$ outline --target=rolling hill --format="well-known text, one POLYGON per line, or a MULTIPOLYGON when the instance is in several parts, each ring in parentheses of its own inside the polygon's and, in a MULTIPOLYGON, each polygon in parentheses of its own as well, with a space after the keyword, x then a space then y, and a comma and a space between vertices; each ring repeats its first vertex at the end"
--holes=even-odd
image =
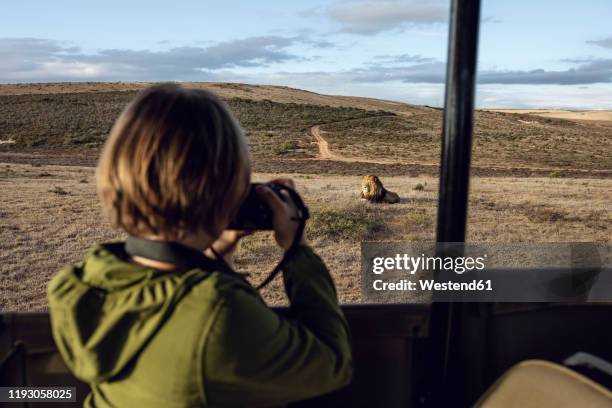
MULTIPOLYGON (((210 89, 226 100, 246 131, 252 151, 256 171, 298 171, 356 175, 368 172, 390 175, 427 173, 435 174, 437 169, 441 128, 441 109, 366 98, 323 95, 286 87, 220 83, 198 83, 185 85, 210 89), (322 157, 316 138, 311 130, 316 127, 319 138, 324 138, 329 157, 322 157)), ((0 85, 0 158, 4 161, 26 162, 30 160, 66 164, 93 164, 114 120, 137 91, 149 84, 145 83, 116 84, 77 83, 62 84, 0 85), (80 159, 72 161, 77 151, 80 159)), ((612 173, 612 158, 606 152, 612 151, 612 122, 562 119, 520 112, 476 111, 473 162, 475 174, 488 175, 544 175, 554 172, 567 176, 609 177, 612 173)))

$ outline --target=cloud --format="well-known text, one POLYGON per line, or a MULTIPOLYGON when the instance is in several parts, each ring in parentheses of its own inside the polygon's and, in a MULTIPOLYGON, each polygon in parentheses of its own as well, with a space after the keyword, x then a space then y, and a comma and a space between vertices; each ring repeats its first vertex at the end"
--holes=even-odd
POLYGON ((612 92, 612 84, 599 84, 601 85, 587 87, 583 86, 576 86, 542 85, 538 87, 538 92, 534 92, 531 85, 483 85, 478 87, 476 91, 477 101, 477 106, 494 108, 561 109, 612 109, 612 102, 609 97, 612 92))
MULTIPOLYGON (((370 62, 352 69, 338 70, 330 66, 328 70, 314 71, 282 72, 283 63, 293 61, 303 62, 306 58, 297 54, 298 47, 327 48, 335 45, 326 41, 321 41, 306 34, 291 36, 261 36, 190 47, 173 47, 162 50, 103 49, 93 53, 86 52, 72 44, 47 39, 25 38, 0 38, 0 82, 96 81, 165 80, 226 81, 287 85, 327 93, 369 96, 429 104, 441 104, 446 71, 446 62, 416 54, 376 55, 370 62)), ((537 69, 529 70, 506 70, 486 69, 478 71, 479 89, 487 89, 486 98, 480 99, 487 105, 510 106, 520 104, 524 95, 515 94, 517 88, 533 95, 531 105, 552 106, 559 104, 552 92, 565 96, 564 102, 569 106, 598 107, 611 106, 604 96, 612 87, 612 59, 575 58, 562 60, 570 68, 558 70, 537 69), (541 95, 544 89, 550 89, 550 95, 541 95), (533 92, 533 85, 538 85, 538 92, 533 92), (581 100, 570 100, 573 94, 581 100), (587 89, 583 85, 598 84, 587 89)))
POLYGON ((481 23, 485 24, 489 24, 490 23, 495 24, 502 23, 503 21, 502 19, 496 16, 486 16, 488 17, 481 18, 481 23))
POLYGON ((308 45, 314 48, 319 48, 323 49, 336 47, 336 44, 326 40, 314 40, 306 38, 304 38, 299 41, 302 43, 308 45))
POLYGON ((485 71, 479 74, 479 78, 478 82, 484 84, 547 84, 570 85, 580 85, 598 83, 612 83, 612 59, 602 59, 584 62, 577 67, 558 71, 540 69, 525 71, 516 70, 512 71, 485 71))
POLYGON ((599 40, 586 41, 586 43, 600 46, 606 48, 612 48, 612 36, 607 38, 599 40))
MULTIPOLYGON (((223 42, 211 45, 174 47, 162 51, 119 49, 105 49, 92 53, 86 53, 78 47, 52 40, 31 38, 10 38, 0 39, 0 82, 65 81, 96 80, 219 80, 232 75, 231 71, 238 68, 258 69, 281 64, 290 61, 304 61, 308 59, 288 51, 296 45, 323 48, 334 46, 327 41, 319 41, 302 34, 294 37, 274 36, 259 36, 223 42)), ((328 72, 346 83, 370 83, 397 82, 421 84, 441 84, 445 82, 446 66, 444 62, 418 54, 376 55, 371 62, 357 68, 338 72, 328 72)), ((570 85, 581 85, 597 83, 612 83, 612 59, 569 59, 562 61, 573 65, 565 70, 482 70, 478 72, 478 83, 483 84, 507 84, 542 85, 547 84, 570 85)))
POLYGON ((77 53, 81 50, 77 47, 67 47, 56 41, 32 38, 9 38, 5 39, 0 39, 0 54, 2 57, 0 60, 0 73, 11 72, 34 69, 41 61, 46 59, 50 55, 56 55, 64 57, 71 54, 77 53))
POLYGON ((404 54, 399 55, 380 55, 374 56, 374 59, 378 60, 386 64, 390 63, 394 64, 411 63, 421 63, 432 62, 436 59, 425 57, 420 56, 422 55, 404 54))
POLYGON ((384 66, 380 64, 375 64, 364 68, 360 68, 352 70, 353 77, 351 81, 358 82, 385 82, 400 81, 406 83, 444 83, 446 66, 445 62, 435 61, 420 63, 407 66, 384 66))
MULTIPOLYGON (((525 70, 483 70, 478 72, 478 84, 514 84, 537 85, 549 84, 566 85, 580 85, 598 83, 612 83, 612 59, 586 60, 570 60, 579 66, 564 70, 547 70, 543 69, 525 70)), ((445 82, 446 64, 442 62, 429 59, 421 60, 414 58, 404 58, 409 62, 417 62, 412 64, 399 66, 391 66, 379 64, 373 64, 366 67, 353 70, 353 81, 378 82, 400 81, 407 83, 441 83, 445 82)), ((406 56, 399 55, 396 59, 400 60, 406 56)))
POLYGON ((15 81, 72 80, 96 79, 111 80, 210 79, 214 71, 242 67, 262 67, 302 58, 290 52, 286 49, 298 43, 306 43, 313 47, 327 47, 329 43, 322 41, 314 41, 304 37, 259 36, 219 43, 205 47, 175 47, 160 51, 120 49, 103 49, 93 53, 85 53, 78 47, 65 46, 61 43, 53 40, 31 38, 5 38, 0 40, 0 81, 4 82, 15 81))
POLYGON ((341 25, 341 31, 349 33, 367 35, 405 27, 411 25, 426 25, 438 23, 447 23, 449 14, 449 8, 446 2, 438 1, 409 1, 387 0, 368 0, 355 3, 350 3, 336 6, 327 10, 326 14, 341 25))

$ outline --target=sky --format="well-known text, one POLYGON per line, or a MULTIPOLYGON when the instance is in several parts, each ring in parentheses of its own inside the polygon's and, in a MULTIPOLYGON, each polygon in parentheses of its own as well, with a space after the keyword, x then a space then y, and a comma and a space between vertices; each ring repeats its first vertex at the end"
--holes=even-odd
MULTIPOLYGON (((160 1, 4 0, 0 14, 0 83, 86 81, 214 81, 282 85, 328 94, 362 96, 435 106, 443 105, 444 84, 450 2, 441 0, 291 0, 160 1)), ((519 108, 612 109, 612 0, 482 0, 478 66, 477 107, 519 108)))

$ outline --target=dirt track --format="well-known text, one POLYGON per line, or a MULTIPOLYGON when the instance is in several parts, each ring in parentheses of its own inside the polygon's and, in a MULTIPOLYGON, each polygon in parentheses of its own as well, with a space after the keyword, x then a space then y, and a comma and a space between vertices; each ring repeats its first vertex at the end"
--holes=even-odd
POLYGON ((330 151, 328 142, 322 137, 319 124, 309 129, 310 133, 316 140, 316 142, 319 148, 319 159, 334 159, 336 155, 332 155, 331 151, 330 151))
POLYGON ((315 143, 318 145, 319 153, 315 159, 346 163, 353 163, 383 165, 397 165, 400 164, 391 159, 373 159, 365 157, 347 157, 331 151, 329 143, 322 135, 323 132, 320 128, 321 125, 315 125, 308 129, 308 133, 315 139, 315 143))

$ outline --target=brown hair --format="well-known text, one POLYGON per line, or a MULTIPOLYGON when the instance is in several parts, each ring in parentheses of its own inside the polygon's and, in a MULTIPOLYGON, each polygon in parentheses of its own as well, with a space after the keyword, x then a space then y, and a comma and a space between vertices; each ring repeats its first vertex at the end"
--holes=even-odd
POLYGON ((97 174, 98 191, 104 208, 110 213, 112 224, 136 236, 162 235, 168 239, 179 239, 187 232, 203 232, 216 237, 235 214, 246 192, 250 177, 250 163, 246 141, 242 130, 226 105, 209 91, 190 89, 169 83, 152 86, 140 93, 121 114, 113 127, 100 159, 97 174))

